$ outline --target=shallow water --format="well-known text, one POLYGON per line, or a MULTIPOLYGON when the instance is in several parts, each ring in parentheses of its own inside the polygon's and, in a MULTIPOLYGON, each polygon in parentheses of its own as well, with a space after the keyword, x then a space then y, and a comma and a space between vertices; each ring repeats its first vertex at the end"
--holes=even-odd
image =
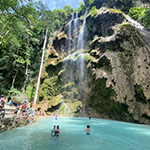
POLYGON ((107 120, 97 119, 92 119, 90 120, 86 118, 58 118, 58 120, 53 120, 53 118, 41 118, 35 123, 28 126, 22 127, 9 131, 4 132, 0 134, 0 150, 31 150, 29 149, 36 150, 150 150, 150 126, 120 122, 107 120), (51 137, 50 134, 51 129, 54 124, 60 126, 61 135, 58 137, 51 137), (85 129, 88 124, 91 126, 91 135, 85 135, 85 129))

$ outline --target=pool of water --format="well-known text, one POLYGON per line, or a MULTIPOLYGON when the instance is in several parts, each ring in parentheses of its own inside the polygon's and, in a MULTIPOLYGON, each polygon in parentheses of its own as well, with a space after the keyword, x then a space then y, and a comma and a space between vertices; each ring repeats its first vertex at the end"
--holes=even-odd
POLYGON ((106 120, 98 119, 92 119, 90 120, 86 118, 58 118, 58 120, 53 120, 53 118, 41 118, 35 123, 28 126, 22 127, 9 131, 4 132, 0 134, 0 150, 58 150, 150 150, 150 126, 146 125, 133 124, 115 121, 106 120), (61 135, 58 137, 51 137, 50 132, 54 124, 60 126, 61 135), (87 125, 91 125, 91 135, 85 135, 85 129, 87 125))

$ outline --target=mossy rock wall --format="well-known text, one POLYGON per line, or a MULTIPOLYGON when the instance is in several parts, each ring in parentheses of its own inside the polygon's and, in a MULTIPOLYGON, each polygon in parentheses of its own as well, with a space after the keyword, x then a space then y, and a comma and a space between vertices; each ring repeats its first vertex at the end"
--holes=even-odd
POLYGON ((114 31, 113 31, 112 27, 118 24, 122 23, 125 18, 122 13, 118 12, 120 13, 114 13, 110 11, 111 10, 104 7, 100 8, 97 12, 97 13, 96 17, 92 17, 90 14, 87 18, 87 27, 89 31, 89 37, 90 39, 88 40, 92 40, 96 35, 100 37, 100 36, 103 37, 109 36, 113 35, 114 31))
POLYGON ((69 39, 67 33, 67 25, 62 29, 54 39, 52 43, 51 50, 52 50, 49 54, 43 70, 43 77, 41 81, 39 100, 42 101, 48 101, 50 105, 46 110, 54 112, 57 111, 63 116, 82 116, 84 110, 87 117, 89 114, 93 117, 99 117, 118 120, 150 124, 150 109, 149 111, 150 89, 150 46, 146 36, 150 35, 150 33, 144 29, 142 31, 129 20, 124 13, 119 10, 108 9, 103 7, 96 11, 98 13, 93 16, 89 14, 86 19, 87 33, 88 34, 85 49, 77 50, 76 52, 76 47, 71 49, 68 53, 68 48, 65 44, 70 40, 72 47, 77 41, 83 20, 79 19, 79 26, 78 30, 75 34, 76 38, 69 39), (84 57, 84 70, 83 68, 84 77, 80 74, 81 64, 79 60, 84 57), (58 95, 61 95, 60 101, 53 106, 50 103, 56 100, 58 95))

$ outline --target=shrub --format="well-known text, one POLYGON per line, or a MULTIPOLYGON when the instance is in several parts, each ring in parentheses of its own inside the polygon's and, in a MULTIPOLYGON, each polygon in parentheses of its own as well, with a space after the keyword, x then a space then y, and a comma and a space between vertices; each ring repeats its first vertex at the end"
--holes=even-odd
POLYGON ((90 16, 96 18, 96 17, 98 13, 98 9, 97 11, 96 6, 92 7, 92 8, 89 13, 90 16))
POLYGON ((10 95, 14 96, 22 94, 21 93, 21 92, 15 88, 13 87, 12 86, 10 93, 10 95))
POLYGON ((143 8, 145 7, 141 8, 143 7, 134 7, 129 10, 129 15, 134 19, 138 21, 148 28, 150 28, 150 8, 145 8, 147 7, 143 8))

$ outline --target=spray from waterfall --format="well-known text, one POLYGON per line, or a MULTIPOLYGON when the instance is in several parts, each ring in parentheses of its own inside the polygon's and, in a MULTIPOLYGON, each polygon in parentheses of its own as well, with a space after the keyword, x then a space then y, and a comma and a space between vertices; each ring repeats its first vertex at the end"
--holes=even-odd
MULTIPOLYGON (((78 12, 72 14, 71 20, 69 22, 67 28, 67 34, 68 38, 66 44, 67 44, 66 47, 68 47, 68 56, 64 59, 63 68, 62 70, 64 70, 63 75, 63 86, 64 84, 63 91, 63 95, 64 99, 68 99, 67 98, 73 103, 76 99, 81 100, 82 100, 83 106, 83 110, 85 113, 87 94, 86 90, 87 90, 86 74, 85 63, 85 52, 83 49, 85 48, 86 42, 86 36, 87 30, 86 23, 87 11, 86 11, 81 29, 79 33, 79 16, 78 12), (74 94, 73 90, 77 90, 77 93, 79 93, 80 97, 79 99, 77 98, 75 92, 74 94), (83 50, 80 52, 77 51, 81 49, 83 50), (65 95, 69 94, 69 97, 65 95)), ((64 100, 61 106, 62 107, 66 106, 65 107, 64 111, 68 111, 69 115, 71 111, 67 108, 67 104, 64 100)), ((66 112, 63 114, 67 114, 67 112, 66 112)))
MULTIPOLYGON (((79 51, 81 49, 82 51, 85 47, 86 41, 85 33, 87 32, 86 22, 87 12, 87 10, 84 16, 84 19, 83 24, 78 37, 77 48, 79 51)), ((85 56, 83 52, 82 54, 81 52, 79 61, 80 67, 80 82, 82 82, 85 76, 85 60, 84 56, 85 56)))
POLYGON ((89 11, 86 11, 84 17, 84 19, 83 24, 78 37, 77 48, 77 50, 82 50, 82 54, 81 52, 80 55, 78 62, 78 67, 80 74, 79 81, 81 90, 79 91, 82 91, 82 95, 83 111, 83 115, 87 114, 85 113, 86 109, 84 108, 86 108, 87 100, 87 85, 88 87, 87 83, 86 78, 87 80, 87 75, 85 65, 85 52, 84 48, 85 50, 86 40, 87 29, 86 24, 86 19, 88 12, 89 11))
MULTIPOLYGON (((75 37, 74 33, 77 29, 78 23, 78 13, 73 13, 69 22, 67 26, 67 33, 66 33, 68 37, 66 43, 67 50, 68 52, 68 57, 67 55, 63 62, 63 66, 62 66, 64 71, 62 77, 63 75, 63 86, 64 84, 63 91, 63 98, 66 99, 70 99, 70 100, 74 99, 74 93, 72 92, 70 91, 72 90, 67 87, 64 86, 67 85, 74 83, 75 81, 73 69, 74 69, 73 64, 74 66, 74 62, 70 59, 72 55, 71 53, 73 48, 75 48, 75 42, 73 45, 73 40, 75 40, 75 38, 73 37, 75 37), (65 96, 69 93, 72 93, 68 96, 70 97, 65 96)), ((64 99, 60 107, 61 110, 61 107, 64 111, 64 114, 62 115, 66 116, 70 116, 71 112, 70 108, 67 105, 67 101, 66 103, 64 99)))

